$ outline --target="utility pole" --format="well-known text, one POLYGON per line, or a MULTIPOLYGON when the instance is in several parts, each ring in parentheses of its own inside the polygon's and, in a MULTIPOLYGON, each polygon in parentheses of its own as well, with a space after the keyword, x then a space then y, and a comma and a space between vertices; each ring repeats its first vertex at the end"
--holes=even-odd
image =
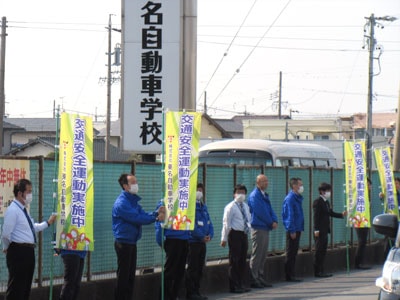
POLYGON ((369 48, 369 57, 368 80, 368 85, 367 120, 367 169, 369 173, 371 171, 372 155, 372 112, 373 90, 373 77, 374 75, 373 70, 374 52, 376 44, 376 41, 374 37, 375 19, 374 14, 371 14, 370 18, 366 18, 370 21, 368 21, 370 29, 368 46, 369 48))
POLYGON ((112 27, 111 18, 112 14, 109 14, 108 38, 108 51, 107 55, 108 59, 107 66, 107 101, 106 122, 106 131, 105 152, 105 159, 107 162, 110 158, 110 128, 111 116, 110 118, 111 112, 111 86, 112 82, 111 73, 111 47, 112 39, 111 41, 112 35, 112 27))
POLYGON ((3 153, 3 146, 4 142, 3 139, 4 135, 3 131, 3 121, 5 113, 5 61, 6 39, 6 26, 7 20, 6 22, 6 17, 2 17, 1 26, 1 43, 0 48, 1 46, 0 53, 0 155, 4 154, 3 153))
POLYGON ((374 51, 377 47, 381 50, 378 46, 374 36, 375 30, 374 32, 375 26, 382 28, 385 26, 375 21, 379 20, 384 21, 393 21, 397 18, 387 16, 381 17, 376 17, 372 13, 370 17, 365 17, 367 22, 364 28, 364 32, 366 32, 366 27, 369 27, 369 35, 365 34, 364 33, 364 37, 367 38, 367 42, 369 53, 368 83, 367 113, 367 128, 366 132, 367 136, 367 168, 368 172, 371 172, 372 162, 372 135, 373 137, 372 119, 373 109, 372 111, 373 91, 373 77, 375 76, 373 68, 374 59, 380 59, 374 57, 374 51))
POLYGON ((205 90, 204 95, 204 113, 207 114, 207 93, 205 90))
POLYGON ((278 119, 281 119, 282 115, 282 71, 280 71, 279 74, 279 84, 278 105, 278 119))
POLYGON ((399 87, 399 92, 397 110, 397 117, 395 131, 394 149, 393 156, 393 169, 396 171, 400 171, 400 89, 399 87))

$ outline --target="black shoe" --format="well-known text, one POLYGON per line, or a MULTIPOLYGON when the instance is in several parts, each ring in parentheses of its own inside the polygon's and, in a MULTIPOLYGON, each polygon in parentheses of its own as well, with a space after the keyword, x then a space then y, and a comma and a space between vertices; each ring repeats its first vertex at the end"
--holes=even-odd
POLYGON ((251 283, 251 288, 264 288, 264 285, 260 282, 256 281, 256 282, 251 283))
POLYGON ((205 299, 200 295, 198 294, 191 294, 193 295, 188 295, 186 298, 186 299, 191 300, 201 300, 205 299))
POLYGON ((272 286, 272 284, 266 282, 263 278, 259 278, 258 280, 263 286, 267 288, 271 288, 272 286))
POLYGON ((364 270, 368 270, 372 268, 371 267, 363 265, 360 265, 356 266, 356 269, 364 270))
POLYGON ((252 290, 249 288, 245 287, 241 288, 245 291, 243 292, 249 292, 252 290))
POLYGON ((300 282, 303 280, 295 277, 288 277, 287 276, 286 281, 291 282, 300 282))
POLYGON ((319 273, 315 274, 315 277, 324 278, 332 277, 333 275, 334 274, 324 273, 319 273))
POLYGON ((230 292, 233 293, 243 293, 246 291, 244 289, 240 288, 233 288, 235 289, 230 289, 230 292))

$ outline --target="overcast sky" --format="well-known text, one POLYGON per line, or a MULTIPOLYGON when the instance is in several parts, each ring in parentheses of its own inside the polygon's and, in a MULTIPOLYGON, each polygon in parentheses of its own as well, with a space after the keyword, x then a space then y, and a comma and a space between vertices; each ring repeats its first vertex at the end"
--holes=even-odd
MULTIPOLYGON (((279 72, 282 71, 282 112, 288 115, 291 108, 294 117, 303 117, 313 115, 334 116, 367 111, 368 73, 368 51, 364 34, 365 18, 374 13, 375 17, 393 16, 400 19, 400 2, 395 0, 198 0, 198 24, 197 109, 203 110, 205 90, 207 95, 208 114, 217 117, 229 117, 234 114, 246 112, 254 114, 277 114, 277 93, 279 82, 279 72)), ((68 111, 96 115, 103 120, 106 110, 106 86, 98 82, 106 76, 108 15, 112 14, 113 27, 120 28, 120 5, 119 1, 92 0, 78 1, 28 0, 0 1, 0 12, 8 21, 6 48, 6 113, 11 117, 52 117, 53 101, 68 111)), ((399 94, 400 80, 400 20, 393 22, 380 22, 385 28, 375 27, 375 37, 383 52, 375 51, 374 68, 374 92, 373 112, 394 112, 399 94)), ((114 83, 112 91, 112 120, 117 118, 120 84, 114 83)), ((113 31, 113 45, 120 42, 120 34, 113 31)))

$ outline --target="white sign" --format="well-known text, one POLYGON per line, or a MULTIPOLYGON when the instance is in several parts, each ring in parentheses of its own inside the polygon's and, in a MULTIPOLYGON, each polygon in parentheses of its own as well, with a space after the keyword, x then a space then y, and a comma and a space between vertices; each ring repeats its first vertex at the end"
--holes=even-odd
POLYGON ((122 146, 124 150, 133 151, 140 153, 161 153, 163 127, 162 107, 172 110, 179 110, 180 54, 180 4, 181 0, 170 0, 166 1, 156 0, 151 1, 137 0, 123 0, 123 51, 122 100, 123 104, 121 124, 122 140, 122 146))

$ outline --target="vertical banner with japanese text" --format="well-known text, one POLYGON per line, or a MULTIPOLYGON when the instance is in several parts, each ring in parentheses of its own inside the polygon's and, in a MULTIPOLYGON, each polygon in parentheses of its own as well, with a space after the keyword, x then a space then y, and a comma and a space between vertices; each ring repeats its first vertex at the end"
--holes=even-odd
POLYGON ((29 179, 30 171, 30 160, 4 159, 0 159, 0 217, 4 217, 5 211, 14 198, 13 190, 15 182, 19 180, 24 178, 29 179))
POLYGON ((386 146, 387 147, 378 148, 374 149, 375 160, 379 175, 381 186, 382 193, 384 194, 384 212, 387 213, 394 214, 398 216, 399 214, 397 199, 397 194, 394 177, 390 147, 386 146))
POLYGON ((346 202, 348 214, 348 220, 347 225, 357 228, 371 227, 370 214, 369 192, 368 190, 366 166, 365 153, 365 140, 356 140, 354 141, 344 141, 345 167, 346 202))
POLYGON ((61 116, 59 156, 58 197, 58 212, 57 226, 56 247, 61 249, 94 251, 93 228, 94 194, 93 175, 93 127, 91 118, 71 114, 63 113, 61 116))
POLYGON ((182 1, 178 0, 122 0, 122 49, 122 58, 124 65, 121 78, 122 82, 121 88, 122 98, 121 122, 122 144, 122 149, 142 153, 160 153, 162 146, 162 137, 166 135, 163 126, 163 107, 167 107, 172 110, 178 110, 180 106, 181 73, 182 67, 180 56, 182 52, 181 48, 182 30, 181 25, 183 6, 182 1))
POLYGON ((165 140, 165 196, 164 201, 166 209, 166 219, 164 227, 175 230, 194 230, 196 198, 198 166, 198 152, 200 136, 201 120, 201 113, 171 112, 167 112, 165 124, 166 129, 165 140))

